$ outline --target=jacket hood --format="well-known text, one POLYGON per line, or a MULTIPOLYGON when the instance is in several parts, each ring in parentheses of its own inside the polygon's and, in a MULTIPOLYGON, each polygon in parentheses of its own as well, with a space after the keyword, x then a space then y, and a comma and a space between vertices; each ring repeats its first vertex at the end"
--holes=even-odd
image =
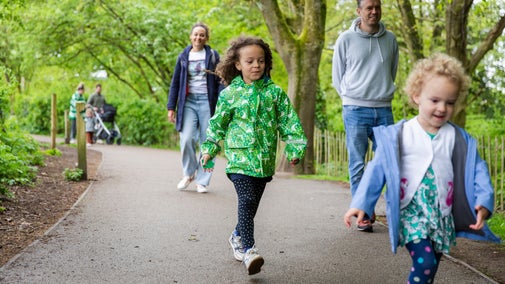
POLYGON ((382 36, 386 33, 386 29, 384 24, 382 23, 384 22, 379 21, 379 30, 378 32, 374 34, 370 34, 361 30, 359 27, 359 23, 361 23, 361 18, 357 17, 352 23, 350 28, 348 29, 358 34, 362 37, 367 38, 378 38, 382 36))
POLYGON ((372 41, 376 42, 378 49, 381 62, 384 62, 384 58, 382 52, 381 47, 379 43, 379 38, 386 34, 386 29, 383 23, 379 21, 379 30, 378 32, 374 34, 370 34, 361 30, 359 27, 359 23, 361 22, 361 18, 356 18, 353 22, 350 28, 351 31, 359 35, 360 37, 369 39, 369 52, 371 55, 372 51, 372 41), (376 40, 371 40, 374 39, 376 40))

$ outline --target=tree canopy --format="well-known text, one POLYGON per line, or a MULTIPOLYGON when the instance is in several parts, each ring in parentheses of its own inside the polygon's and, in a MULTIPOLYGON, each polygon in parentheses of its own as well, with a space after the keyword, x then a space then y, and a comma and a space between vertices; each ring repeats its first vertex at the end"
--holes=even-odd
MULTIPOLYGON (((168 139, 160 136, 173 136, 173 129, 164 119, 166 99, 177 54, 189 43, 189 30, 194 23, 202 20, 211 27, 211 46, 223 54, 230 40, 242 34, 260 36, 270 43, 274 50, 273 79, 288 92, 301 117, 306 131, 310 136, 315 126, 332 130, 342 130, 340 101, 337 93, 331 86, 331 63, 332 47, 339 34, 347 28, 356 15, 356 2, 349 0, 317 1, 227 0, 198 1, 76 0, 45 1, 22 0, 0 0, 0 24, 3 34, 0 44, 0 63, 3 67, 2 86, 15 82, 13 87, 5 88, 3 99, 8 101, 8 112, 19 117, 21 124, 32 132, 48 131, 43 117, 47 115, 49 94, 55 93, 59 95, 58 108, 61 112, 69 106, 67 101, 78 82, 85 82, 88 93, 96 82, 103 82, 107 100, 118 105, 121 122, 125 127, 125 143, 168 144, 168 139), (151 124, 162 129, 156 134, 143 124, 151 124), (96 76, 105 73, 106 77, 96 76)), ((503 30, 505 13, 503 0, 477 1, 462 0, 442 1, 399 0, 395 1, 383 1, 383 22, 397 35, 400 46, 400 64, 397 81, 398 91, 394 103, 395 118, 409 117, 413 111, 407 106, 402 90, 403 83, 414 61, 436 51, 446 52, 459 58, 472 76, 473 84, 469 96, 461 107, 461 113, 482 114, 501 122, 504 112, 504 43, 503 30)))

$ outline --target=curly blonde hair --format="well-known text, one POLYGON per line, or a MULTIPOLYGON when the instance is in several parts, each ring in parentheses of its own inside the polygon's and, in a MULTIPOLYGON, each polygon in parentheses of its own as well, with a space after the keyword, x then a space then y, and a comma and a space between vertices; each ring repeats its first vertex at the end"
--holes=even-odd
POLYGON ((426 81, 434 76, 442 76, 447 78, 459 87, 458 99, 465 97, 469 87, 470 79, 466 74, 461 62, 455 58, 446 54, 440 53, 435 53, 429 57, 418 61, 408 76, 404 90, 409 98, 409 102, 412 106, 417 107, 417 105, 413 100, 414 97, 420 94, 424 84, 426 81))
POLYGON ((252 45, 256 45, 260 47, 264 50, 265 58, 265 75, 270 77, 270 72, 272 68, 272 53, 270 49, 269 45, 259 38, 248 36, 241 36, 236 39, 230 42, 230 46, 227 50, 225 55, 220 61, 216 68, 216 72, 226 86, 230 84, 231 82, 236 76, 241 75, 241 71, 236 68, 235 63, 240 60, 240 56, 239 52, 241 48, 252 45))

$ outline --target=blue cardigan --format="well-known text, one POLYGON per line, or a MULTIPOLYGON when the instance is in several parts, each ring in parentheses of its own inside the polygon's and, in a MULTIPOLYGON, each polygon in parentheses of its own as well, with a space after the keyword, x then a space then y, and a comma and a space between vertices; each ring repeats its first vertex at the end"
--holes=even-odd
MULTIPOLYGON (((180 132, 182 129, 182 124, 184 112, 184 105, 186 100, 188 85, 188 76, 189 54, 192 47, 190 44, 179 54, 173 75, 168 96, 167 110, 177 110, 176 123, 176 130, 180 132)), ((214 114, 218 98, 219 92, 223 87, 220 83, 220 78, 214 74, 207 73, 207 93, 209 102, 211 117, 214 114)), ((207 44, 204 47, 206 51, 205 65, 208 70, 214 71, 219 61, 219 55, 216 51, 211 49, 207 44)))
MULTIPOLYGON (((496 242, 502 241, 492 233, 486 224, 480 231, 471 230, 468 225, 476 223, 476 214, 474 207, 478 204, 487 208, 492 213, 494 209, 494 192, 486 163, 478 154, 476 140, 469 135, 464 129, 452 124, 456 130, 456 136, 452 159, 454 174, 454 198, 452 210, 455 224, 456 236, 477 240, 496 242)), ((370 217, 374 210, 376 203, 382 192, 384 185, 388 188, 385 193, 387 218, 392 251, 395 253, 399 243, 400 211, 400 146, 402 134, 402 129, 405 119, 394 125, 377 127, 373 129, 377 144, 374 159, 368 163, 363 176, 352 200, 350 207, 364 210, 370 217)))

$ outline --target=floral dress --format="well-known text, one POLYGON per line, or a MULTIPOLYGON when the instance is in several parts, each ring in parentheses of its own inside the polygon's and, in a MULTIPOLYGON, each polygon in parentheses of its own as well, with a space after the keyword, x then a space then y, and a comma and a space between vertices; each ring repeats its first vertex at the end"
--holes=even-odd
POLYGON ((444 217, 438 205, 438 193, 435 181, 435 175, 431 166, 430 166, 413 197, 410 203, 400 211, 400 235, 399 240, 402 247, 408 243, 418 239, 430 239, 436 252, 448 253, 451 245, 454 246, 456 243, 456 238, 452 213, 444 217))

